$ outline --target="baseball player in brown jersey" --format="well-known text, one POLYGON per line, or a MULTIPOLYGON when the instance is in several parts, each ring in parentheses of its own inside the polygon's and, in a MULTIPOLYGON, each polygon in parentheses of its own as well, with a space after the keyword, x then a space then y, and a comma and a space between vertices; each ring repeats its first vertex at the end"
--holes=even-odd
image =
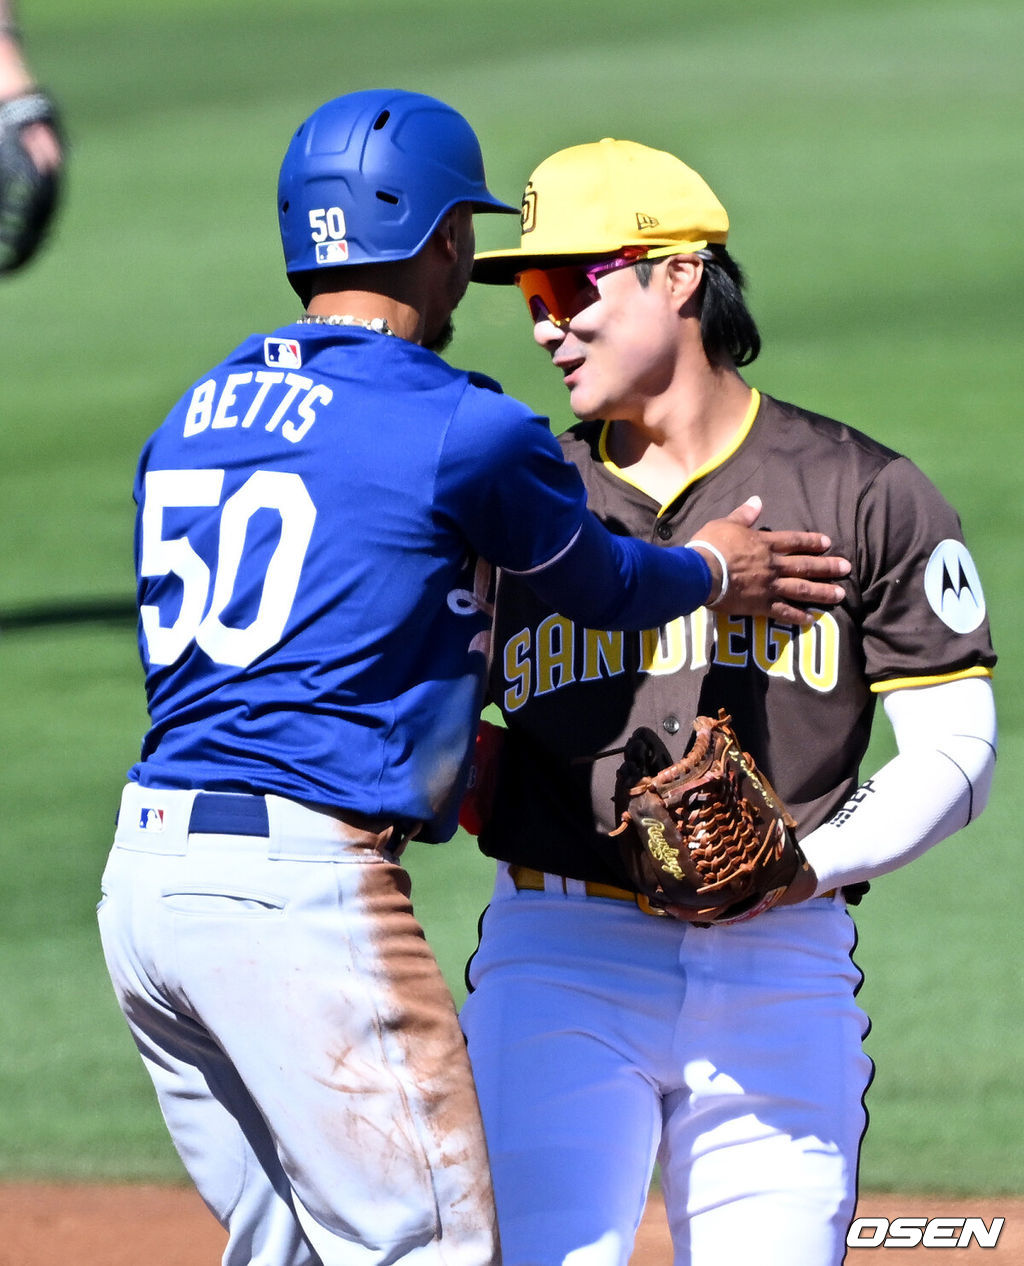
POLYGON ((578 423, 562 437, 563 450, 582 472, 593 512, 616 532, 667 545, 689 542, 698 526, 753 494, 763 499, 762 524, 821 530, 853 565, 842 606, 817 612, 810 628, 703 609, 647 634, 621 634, 582 627, 540 603, 516 577, 500 579, 490 689, 507 722, 492 811, 479 843, 499 864, 462 1016, 487 1131, 506 1266, 616 1266, 627 1262, 657 1159, 679 1266, 831 1266, 844 1258, 872 1065, 861 1048, 868 1022, 854 999, 861 977, 851 958, 856 932, 847 908, 874 878, 903 865, 975 818, 985 805, 995 758, 992 651, 981 585, 955 512, 911 461, 846 425, 758 393, 737 372, 756 357, 761 341, 742 294, 742 274, 726 248, 727 214, 701 177, 671 155, 628 142, 610 139, 557 152, 535 171, 525 191, 521 247, 477 256, 476 280, 519 285, 531 309, 535 339, 562 373, 578 423), (638 725, 650 727, 681 757, 695 716, 721 709, 793 814, 808 863, 773 910, 729 926, 702 926, 654 912, 632 893, 613 830, 616 753, 638 725), (894 730, 899 754, 864 781, 860 771, 878 698, 894 730))

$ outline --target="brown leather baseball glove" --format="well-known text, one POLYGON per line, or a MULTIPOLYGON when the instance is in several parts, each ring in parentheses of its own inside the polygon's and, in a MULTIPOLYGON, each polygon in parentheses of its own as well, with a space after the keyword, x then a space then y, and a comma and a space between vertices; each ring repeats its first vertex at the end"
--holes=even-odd
POLYGON ((724 710, 716 720, 698 715, 694 722, 694 742, 683 760, 660 767, 671 758, 658 737, 645 728, 630 736, 617 777, 622 823, 613 834, 621 838, 622 856, 636 890, 665 912, 701 925, 737 922, 755 917, 777 903, 805 862, 793 832, 796 824, 750 756, 742 750, 724 710))

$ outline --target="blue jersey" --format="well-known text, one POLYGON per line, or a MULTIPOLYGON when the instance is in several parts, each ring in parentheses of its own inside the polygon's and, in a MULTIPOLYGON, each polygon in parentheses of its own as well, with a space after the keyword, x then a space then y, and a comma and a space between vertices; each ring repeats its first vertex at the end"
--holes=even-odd
POLYGON ((356 328, 292 325, 268 337, 254 335, 186 393, 143 449, 135 489, 140 648, 152 724, 130 777, 147 786, 273 793, 316 804, 422 823, 421 839, 446 839, 452 834, 484 686, 490 622, 490 564, 525 574, 548 571, 594 535, 581 481, 545 424, 484 377, 457 370, 417 344, 356 328))

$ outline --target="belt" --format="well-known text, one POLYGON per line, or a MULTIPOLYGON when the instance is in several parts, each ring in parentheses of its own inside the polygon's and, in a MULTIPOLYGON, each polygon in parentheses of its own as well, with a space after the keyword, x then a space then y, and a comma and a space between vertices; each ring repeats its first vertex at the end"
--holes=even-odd
MULTIPOLYGON (((650 901, 644 894, 592 881, 582 881, 583 894, 589 898, 598 898, 625 901, 637 906, 644 914, 660 917, 667 917, 666 912, 652 905, 650 901)), ((516 890, 545 891, 545 876, 543 872, 532 868, 511 864, 508 869, 516 890)), ((568 893, 565 878, 561 878, 564 893, 568 893)))
MULTIPOLYGON (((644 913, 655 916, 667 917, 667 912, 652 905, 649 899, 643 894, 591 881, 584 881, 583 886, 584 896, 624 901, 634 904, 644 913)), ((516 890, 545 891, 545 873, 532 868, 511 864, 508 869, 516 890)), ((821 899, 832 899, 836 894, 837 888, 819 895, 821 899)), ((567 893, 566 880, 562 878, 563 892, 567 893)))
POLYGON ((177 820, 181 835, 243 837, 273 841, 277 834, 289 841, 288 848, 292 849, 297 838, 312 845, 314 857, 323 855, 317 841, 331 844, 346 840, 379 848, 397 859, 410 839, 421 829, 421 824, 387 817, 372 817, 358 812, 310 805, 272 795, 150 789, 131 783, 123 790, 118 822, 126 814, 125 821, 119 828, 122 844, 130 848, 129 836, 137 847, 143 839, 149 843, 142 851, 174 852, 173 846, 155 847, 164 835, 164 814, 168 813, 167 841, 175 834, 170 824, 177 820), (188 801, 178 817, 179 797, 188 801))
POLYGON ((188 829, 190 833, 269 837, 270 832, 267 805, 264 797, 257 795, 210 793, 198 792, 195 797, 191 809, 188 829))
MULTIPOLYGON (((271 834, 267 802, 264 795, 197 792, 191 807, 188 830, 190 834, 209 834, 269 838, 271 834)), ((420 828, 422 824, 402 822, 389 818, 373 817, 354 811, 331 810, 326 808, 317 811, 353 829, 371 836, 387 836, 386 845, 388 852, 397 858, 420 828)))

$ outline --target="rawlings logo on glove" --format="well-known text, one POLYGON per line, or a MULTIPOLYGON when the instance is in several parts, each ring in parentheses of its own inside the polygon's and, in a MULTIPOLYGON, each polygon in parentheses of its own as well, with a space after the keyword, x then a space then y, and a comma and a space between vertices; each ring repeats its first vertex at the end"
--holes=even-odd
POLYGON ((616 780, 622 823, 613 834, 622 838, 622 857, 635 889, 668 914, 702 925, 737 922, 754 917, 776 905, 806 861, 793 834, 796 824, 748 753, 743 752, 723 710, 717 719, 696 717, 692 750, 675 764, 659 737, 646 727, 636 730, 627 743, 616 780))

